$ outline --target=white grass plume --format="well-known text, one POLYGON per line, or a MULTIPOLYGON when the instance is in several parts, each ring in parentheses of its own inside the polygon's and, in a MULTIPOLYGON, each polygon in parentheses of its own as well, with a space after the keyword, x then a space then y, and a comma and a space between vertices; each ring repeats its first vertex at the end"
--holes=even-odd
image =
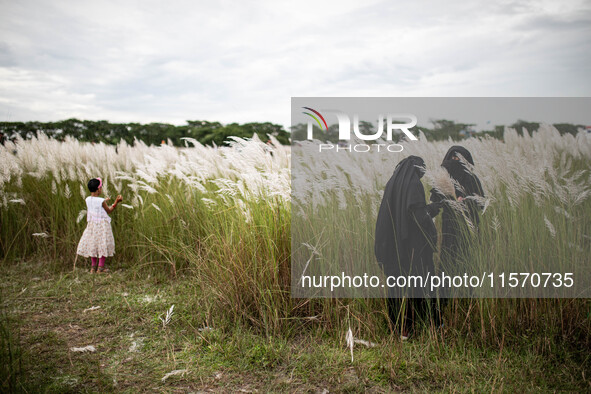
POLYGON ((307 243, 303 243, 302 245, 305 246, 312 252, 309 259, 307 261, 302 271, 302 273, 298 282, 298 286, 300 285, 303 280, 304 275, 311 261, 315 255, 320 256, 320 254, 315 246, 313 246, 307 243))
POLYGON ((548 218, 544 214, 544 221, 547 228, 553 238, 557 237, 556 236, 556 232, 555 228, 548 218))
POLYGON ((128 350, 128 352, 134 353, 139 352, 142 347, 143 347, 144 339, 142 338, 133 339, 133 333, 132 335, 130 335, 130 336, 133 340, 128 350))
POLYGON ((146 303, 151 303, 156 301, 161 296, 157 295, 154 296, 146 295, 140 300, 146 303))
POLYGON ((80 194, 83 200, 86 199, 87 195, 86 194, 86 190, 84 186, 85 185, 80 184, 80 194))
POLYGON ((454 183, 447 170, 441 166, 437 166, 436 168, 432 169, 428 169, 425 173, 424 177, 429 185, 434 189, 438 191, 442 194, 448 196, 452 196, 455 200, 455 194, 454 183))
POLYGON ((96 348, 92 345, 88 345, 84 347, 72 347, 71 346, 70 351, 75 352, 79 352, 83 353, 90 352, 95 352, 96 350, 96 348))
POLYGON ((183 369, 181 370, 174 370, 164 375, 164 377, 160 380, 163 382, 165 382, 169 377, 177 375, 183 375, 189 371, 187 369, 183 369))
POLYGON ((32 236, 37 237, 43 238, 47 238, 50 236, 47 233, 43 232, 39 233, 33 233, 32 236))
POLYGON ((162 322, 164 329, 171 321, 172 317, 174 313, 173 311, 174 309, 174 304, 173 304, 166 313, 165 317, 159 317, 162 322))
POLYGON ((84 219, 87 215, 87 210, 83 210, 79 211, 76 221, 76 223, 78 223, 84 219))
POLYGON ((498 232, 501 226, 500 227, 500 222, 496 214, 493 217, 492 221, 491 226, 495 232, 498 232))
POLYGON ((377 344, 370 341, 354 338, 354 343, 363 345, 369 348, 372 348, 378 346, 377 344))
POLYGON ((354 360, 353 350, 354 346, 354 337, 351 330, 350 326, 346 334, 346 343, 350 350, 351 358, 351 362, 355 361, 354 360))

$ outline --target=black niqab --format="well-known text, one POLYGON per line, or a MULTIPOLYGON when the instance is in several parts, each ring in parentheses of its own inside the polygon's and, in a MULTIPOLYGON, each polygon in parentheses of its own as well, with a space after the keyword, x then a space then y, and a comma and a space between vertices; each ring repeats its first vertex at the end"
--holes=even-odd
POLYGON ((453 160, 454 155, 455 156, 459 158, 460 157, 456 154, 459 154, 467 161, 472 165, 474 165, 474 162, 471 153, 465 148, 461 146, 455 145, 450 148, 446 154, 444 158, 444 161, 449 160, 453 160))
MULTIPOLYGON (((375 240, 375 255, 387 277, 401 275, 419 275, 426 279, 430 273, 434 273, 433 252, 437 243, 437 232, 431 216, 436 215, 439 209, 431 210, 426 205, 424 188, 420 180, 425 172, 425 163, 420 157, 410 156, 399 163, 385 188, 376 223, 375 240)), ((429 318, 429 314, 434 316, 433 304, 428 304, 424 298, 428 295, 425 289, 412 286, 408 288, 388 287, 388 313, 392 324, 396 325, 400 315, 403 330, 411 330, 416 320, 429 318), (410 297, 409 305, 401 311, 402 297, 410 297)))
MULTIPOLYGON (((465 199, 463 205, 464 211, 464 215, 455 211, 452 207, 446 204, 443 205, 442 226, 442 251, 441 258, 445 261, 456 261, 460 257, 460 253, 466 253, 468 248, 465 244, 466 232, 466 218, 470 221, 473 228, 477 229, 479 222, 479 212, 482 208, 481 204, 473 199, 465 199)), ((477 196, 484 197, 484 193, 479 179, 471 170, 466 162, 471 165, 475 165, 472 156, 468 150, 461 146, 452 146, 447 152, 441 165, 447 170, 451 178, 456 181, 459 185, 454 185, 456 196, 465 198, 471 196, 477 196), (454 156, 459 157, 458 154, 463 157, 466 161, 452 159, 454 156)), ((450 199, 450 196, 446 196, 437 190, 432 188, 430 201, 435 202, 444 202, 450 199)))
POLYGON ((460 154, 472 167, 474 163, 471 153, 465 148, 461 146, 452 146, 447 152, 441 165, 447 170, 451 178, 458 182, 460 188, 456 187, 456 197, 465 197, 475 195, 484 197, 484 194, 481 184, 477 176, 473 174, 473 173, 466 163, 456 154, 460 154), (455 156, 461 159, 459 160, 451 159, 455 156))
POLYGON ((375 252, 378 262, 383 265, 385 270, 391 273, 403 271, 408 272, 413 265, 432 265, 433 246, 436 242, 436 230, 432 221, 426 211, 424 188, 420 180, 424 173, 424 161, 420 157, 410 156, 399 163, 386 186, 376 222, 375 243, 375 252))

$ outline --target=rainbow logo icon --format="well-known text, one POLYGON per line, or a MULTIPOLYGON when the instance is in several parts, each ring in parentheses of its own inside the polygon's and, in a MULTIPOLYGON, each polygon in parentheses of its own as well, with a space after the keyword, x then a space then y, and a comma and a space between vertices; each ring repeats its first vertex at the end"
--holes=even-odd
POLYGON ((321 119, 324 125, 324 130, 327 131, 328 127, 326 122, 323 116, 317 111, 309 107, 301 107, 307 110, 312 112, 313 113, 307 112, 301 112, 311 117, 317 122, 319 127, 321 130, 323 129, 322 124, 319 120, 321 119), (320 119, 318 119, 319 116, 320 119))

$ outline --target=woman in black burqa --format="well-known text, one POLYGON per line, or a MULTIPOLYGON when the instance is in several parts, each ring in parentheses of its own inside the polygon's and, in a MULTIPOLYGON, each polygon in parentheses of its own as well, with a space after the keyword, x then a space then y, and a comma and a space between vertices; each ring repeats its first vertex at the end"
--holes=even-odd
MULTIPOLYGON (((425 164, 422 158, 415 156, 410 156, 399 163, 386 186, 377 218, 375 236, 375 251, 376 257, 386 276, 398 276, 419 275, 426 276, 428 272, 434 273, 433 253, 437 244, 437 232, 432 219, 439 211, 439 203, 426 205, 424 188, 420 180, 425 172, 425 164)), ((429 309, 422 290, 389 288, 388 311, 391 322, 395 325, 397 321, 401 321, 402 335, 407 336, 417 319, 425 319, 429 309), (404 306, 402 302, 404 296, 410 301, 404 306), (401 310, 406 319, 398 319, 401 310)))
POLYGON ((465 148, 461 146, 452 146, 447 152, 441 165, 446 169, 452 179, 458 183, 454 184, 455 196, 447 196, 435 189, 431 190, 430 201, 442 203, 443 210, 442 217, 442 239, 441 252, 442 270, 458 268, 460 260, 467 257, 468 248, 467 243, 469 234, 477 231, 479 222, 479 211, 483 208, 482 199, 477 198, 485 196, 479 179, 471 170, 474 163, 471 153, 465 148), (460 203, 455 204, 454 200, 460 203))

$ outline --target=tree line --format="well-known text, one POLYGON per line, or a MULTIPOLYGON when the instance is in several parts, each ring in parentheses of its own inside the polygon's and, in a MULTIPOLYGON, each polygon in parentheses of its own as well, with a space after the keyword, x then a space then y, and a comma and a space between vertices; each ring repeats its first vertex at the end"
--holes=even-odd
MULTIPOLYGON (((291 127, 291 132, 286 131, 281 125, 266 122, 260 123, 256 122, 243 124, 233 123, 224 125, 220 122, 200 121, 187 121, 187 125, 173 125, 165 123, 111 123, 107 121, 92 121, 73 119, 53 122, 0 122, 0 142, 4 139, 20 136, 25 139, 35 137, 40 131, 55 139, 62 140, 69 136, 81 141, 111 144, 116 144, 123 140, 132 145, 135 139, 142 141, 148 145, 157 145, 170 140, 174 146, 184 146, 183 137, 193 138, 204 145, 222 145, 231 137, 252 138, 255 133, 262 141, 267 141, 270 135, 274 137, 282 144, 287 145, 291 140, 298 141, 307 139, 307 124, 302 123, 291 127)), ((457 141, 471 137, 488 135, 499 139, 503 138, 504 126, 495 126, 490 130, 476 133, 473 128, 476 125, 441 119, 431 121, 433 126, 429 128, 417 126, 409 130, 417 136, 422 131, 429 141, 446 140, 451 139, 457 141)), ((334 143, 338 143, 338 125, 334 124, 328 127, 328 131, 321 131, 314 126, 314 134, 315 138, 334 143)), ((520 134, 524 128, 531 132, 539 128, 540 123, 520 120, 510 126, 520 134)), ((561 123, 552 125, 562 134, 567 133, 575 135, 580 128, 585 129, 584 125, 561 123)), ((360 133, 371 134, 375 133, 375 126, 373 122, 359 121, 360 133)))
MULTIPOLYGON (((416 126, 408 130, 416 136, 423 131, 428 141, 449 140, 458 141, 468 138, 488 135, 494 138, 503 139, 505 126, 495 126, 490 130, 476 132, 474 128, 475 124, 457 122, 450 120, 441 119, 437 120, 431 120, 432 127, 426 127, 416 126)), ((336 143, 339 141, 339 129, 337 124, 333 124, 325 131, 313 126, 314 130, 314 138, 329 142, 336 143)), ((541 123, 519 120, 508 127, 515 128, 518 134, 522 135, 524 127, 529 132, 539 129, 541 123)), ((580 129, 585 129, 585 125, 577 125, 566 123, 558 123, 552 125, 562 134, 568 133, 576 135, 580 129)), ((295 141, 302 141, 307 139, 307 124, 302 123, 292 127, 291 132, 291 138, 295 141)), ((359 121, 359 130, 362 134, 367 135, 374 134, 376 127, 374 123, 365 121, 359 121)), ((398 137, 398 141, 403 138, 403 134, 399 132, 398 137)))
POLYGON ((232 123, 225 125, 219 122, 199 121, 187 121, 186 125, 173 125, 165 123, 151 123, 147 124, 133 123, 111 123, 107 121, 96 121, 72 119, 53 122, 0 122, 0 132, 7 138, 13 138, 18 135, 25 139, 35 137, 40 131, 55 139, 62 140, 69 136, 81 141, 110 144, 116 144, 123 140, 132 145, 135 139, 142 141, 148 145, 157 145, 170 140, 174 146, 184 146, 183 137, 193 138, 205 145, 222 145, 232 136, 244 138, 252 138, 255 133, 263 141, 268 141, 270 135, 277 139, 281 144, 290 144, 289 134, 282 126, 268 122, 260 123, 232 123))

